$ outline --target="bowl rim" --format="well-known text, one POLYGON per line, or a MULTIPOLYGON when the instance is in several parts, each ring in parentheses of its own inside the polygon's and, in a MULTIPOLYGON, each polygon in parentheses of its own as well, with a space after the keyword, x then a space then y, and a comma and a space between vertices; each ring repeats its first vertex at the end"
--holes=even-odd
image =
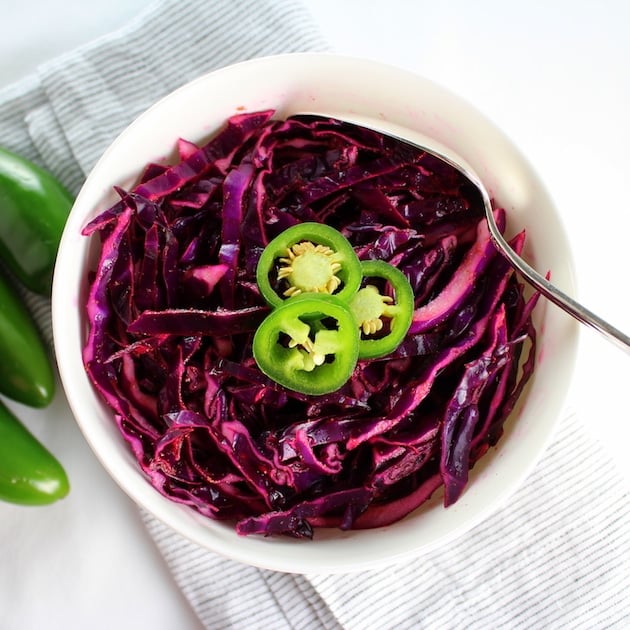
MULTIPOLYGON (((338 82, 349 69, 375 77, 387 85, 408 85, 444 101, 452 109, 465 112, 525 172, 551 209, 556 231, 561 235, 560 249, 565 253, 562 280, 567 291, 575 293, 573 257, 560 218, 542 184, 525 159, 505 135, 474 106, 444 87, 413 72, 374 60, 331 53, 290 53, 255 58, 218 69, 194 79, 159 100, 141 114, 115 138, 92 169, 76 199, 62 237, 53 280, 52 308, 53 336, 61 382, 73 414, 87 442, 107 472, 131 499, 161 521, 190 540, 227 558, 262 568, 296 573, 317 572, 334 573, 351 572, 382 567, 426 553, 450 542, 483 521, 503 505, 522 484, 535 466, 553 438, 572 379, 577 350, 578 328, 575 322, 561 322, 554 311, 545 308, 545 324, 560 330, 560 343, 553 345, 559 356, 551 358, 562 368, 558 382, 560 386, 551 405, 552 419, 531 444, 532 452, 508 481, 502 482, 494 500, 483 506, 476 505, 468 518, 446 529, 436 530, 421 544, 413 544, 414 536, 407 522, 373 530, 334 531, 329 537, 316 535, 314 542, 240 537, 226 524, 212 521, 160 495, 147 481, 133 459, 120 435, 117 444, 108 429, 94 419, 98 402, 85 374, 80 357, 81 337, 84 331, 79 308, 81 299, 75 288, 84 282, 78 262, 85 259, 87 244, 77 239, 77 230, 96 209, 95 199, 102 200, 116 181, 100 181, 111 167, 119 151, 166 109, 172 108, 206 91, 209 84, 233 81, 258 74, 285 72, 292 79, 301 71, 307 79, 327 73, 338 82), (369 557, 353 544, 355 540, 372 544, 369 557), (396 532, 405 544, 392 545, 392 532, 396 532)), ((450 509, 454 521, 471 506, 466 494, 450 509)), ((477 170, 482 178, 490 171, 483 163, 477 170)), ((213 132, 208 126, 200 135, 213 132)), ((426 510, 433 509, 433 498, 426 510)), ((118 169, 117 178, 125 175, 118 169)), ((137 173, 145 162, 140 162, 137 173)))

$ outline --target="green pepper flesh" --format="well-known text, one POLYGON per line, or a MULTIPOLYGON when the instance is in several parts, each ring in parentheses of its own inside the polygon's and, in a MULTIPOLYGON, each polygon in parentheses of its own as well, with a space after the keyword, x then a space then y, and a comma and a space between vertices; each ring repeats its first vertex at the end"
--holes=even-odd
POLYGON ((7 279, 0 275, 0 392, 12 399, 32 407, 41 408, 46 406, 52 401, 55 391, 55 378, 50 359, 43 341, 30 314, 20 300, 18 295, 7 279))
POLYGON ((53 270, 60 239, 72 204, 72 198, 68 191, 47 171, 33 163, 0 147, 0 256, 12 273, 30 290, 45 296, 50 296, 53 270))
POLYGON ((4 404, 0 401, 0 499, 5 501, 23 505, 46 505, 64 498, 69 492, 70 487, 66 472, 60 463, 24 426, 4 404))

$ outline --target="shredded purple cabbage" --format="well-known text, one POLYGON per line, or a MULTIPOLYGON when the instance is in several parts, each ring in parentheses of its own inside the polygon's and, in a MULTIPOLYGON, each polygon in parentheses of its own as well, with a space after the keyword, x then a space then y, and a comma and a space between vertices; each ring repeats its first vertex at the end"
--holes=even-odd
MULTIPOLYGON (((310 538, 317 527, 368 528, 390 524, 412 512, 442 486, 446 507, 458 500, 467 485, 469 469, 500 439, 506 419, 533 370, 536 335, 530 317, 538 295, 526 299, 513 271, 491 244, 478 192, 454 169, 426 153, 375 132, 334 120, 308 117, 274 120, 272 110, 233 116, 222 131, 201 148, 183 139, 178 144, 180 159, 174 166, 148 165, 133 191, 118 190, 120 201, 85 226, 84 235, 100 237, 102 255, 91 277, 87 311, 90 331, 84 347, 85 368, 149 480, 161 493, 212 518, 232 521, 240 534, 287 535, 310 538), (252 357, 251 338, 267 309, 255 282, 256 262, 265 245, 287 227, 306 220, 330 223, 350 240, 361 259, 384 259, 407 274, 417 300, 409 334, 394 353, 381 359, 359 362, 351 380, 335 393, 313 397, 286 390, 260 373, 252 357)), ((511 244, 519 252, 524 244, 524 233, 515 236, 511 244)), ((497 223, 505 228, 505 212, 496 208, 497 223)))

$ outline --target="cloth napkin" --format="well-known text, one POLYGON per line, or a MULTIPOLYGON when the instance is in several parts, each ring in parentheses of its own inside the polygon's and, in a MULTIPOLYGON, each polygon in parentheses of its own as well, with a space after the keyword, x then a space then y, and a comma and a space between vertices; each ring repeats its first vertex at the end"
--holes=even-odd
MULTIPOLYGON (((630 628, 630 516, 628 489, 598 443, 588 434, 575 411, 568 408, 553 444, 528 480, 505 507, 454 543, 413 560, 381 570, 348 575, 298 575, 262 570, 231 561, 196 546, 144 512, 144 523, 198 617, 207 629, 328 629, 367 630, 379 628, 557 628, 630 628)), ((155 101, 183 83, 217 67, 256 56, 283 52, 327 50, 326 45, 305 8, 296 0, 166 0, 152 5, 124 28, 46 64, 37 73, 0 92, 0 143, 47 167, 75 194, 103 150, 132 119, 155 101)), ((46 336, 50 338, 50 311, 48 302, 27 294, 28 301, 46 336)))

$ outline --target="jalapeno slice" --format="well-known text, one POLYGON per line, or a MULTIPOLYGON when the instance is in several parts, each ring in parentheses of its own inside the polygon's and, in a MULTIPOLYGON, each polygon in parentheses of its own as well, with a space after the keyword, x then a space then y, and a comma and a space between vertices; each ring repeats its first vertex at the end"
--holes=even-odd
POLYGON ((271 307, 277 307, 289 298, 305 293, 333 294, 341 300, 348 300, 359 288, 361 281, 361 267, 360 262, 351 244, 341 233, 326 224, 306 222, 288 228, 271 241, 263 252, 258 262, 256 275, 259 288, 263 297, 271 307))
POLYGON ((320 395, 336 391, 350 378, 357 363, 359 348, 359 337, 357 333, 357 323, 347 304, 334 296, 315 293, 305 293, 291 298, 272 311, 257 329, 253 341, 253 355, 261 371, 279 384, 291 390, 310 395, 320 395))
POLYGON ((382 260, 368 260, 361 263, 363 277, 366 281, 366 285, 359 289, 350 300, 350 308, 360 328, 359 359, 369 359, 382 357, 394 351, 400 344, 406 335, 411 323, 414 309, 414 294, 407 278, 399 269, 382 260), (383 293, 376 284, 371 284, 369 279, 381 281, 383 293))

